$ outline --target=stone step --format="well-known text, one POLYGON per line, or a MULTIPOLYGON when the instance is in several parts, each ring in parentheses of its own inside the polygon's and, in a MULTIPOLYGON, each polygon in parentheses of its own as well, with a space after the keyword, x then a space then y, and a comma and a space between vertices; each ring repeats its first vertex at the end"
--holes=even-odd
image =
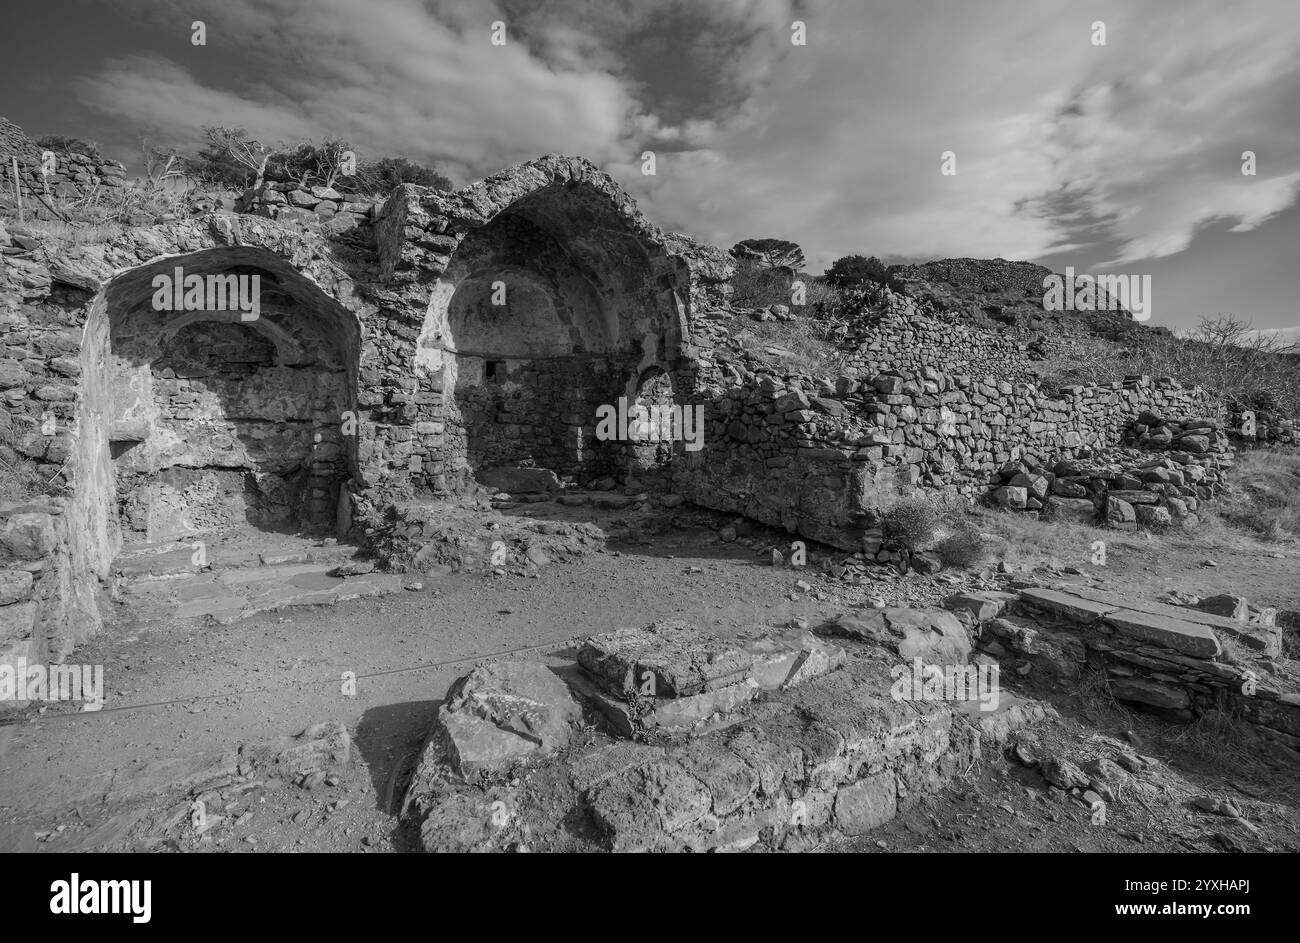
POLYGON ((184 619, 209 617, 220 624, 227 624, 263 612, 298 606, 329 605, 348 600, 400 591, 404 582, 400 576, 377 573, 345 578, 327 575, 338 564, 331 562, 295 563, 173 573, 169 579, 145 578, 129 581, 120 590, 120 599, 128 604, 134 613, 151 620, 171 617, 184 619))

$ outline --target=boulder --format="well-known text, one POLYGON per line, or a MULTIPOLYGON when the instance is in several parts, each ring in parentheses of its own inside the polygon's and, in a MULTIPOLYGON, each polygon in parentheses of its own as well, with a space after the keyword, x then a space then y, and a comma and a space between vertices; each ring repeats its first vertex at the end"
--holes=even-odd
MULTIPOLYGON (((38 510, 21 508, 9 512, 0 525, 0 547, 16 558, 24 560, 40 560, 54 549, 58 541, 54 515, 38 510)), ((0 515, 6 511, 0 508, 0 515)))
POLYGON ((574 723, 581 713, 566 684, 545 666, 534 662, 508 661, 480 666, 453 684, 435 722, 453 766, 469 778, 502 771, 528 756, 549 754, 567 744, 574 723))
POLYGON ((1027 488, 1009 485, 1000 487, 995 491, 995 501, 999 507, 1021 510, 1027 508, 1028 498, 1027 488))
POLYGON ((1106 525, 1114 529, 1123 530, 1136 530, 1136 515, 1133 505, 1122 499, 1117 498, 1109 494, 1106 501, 1106 525))

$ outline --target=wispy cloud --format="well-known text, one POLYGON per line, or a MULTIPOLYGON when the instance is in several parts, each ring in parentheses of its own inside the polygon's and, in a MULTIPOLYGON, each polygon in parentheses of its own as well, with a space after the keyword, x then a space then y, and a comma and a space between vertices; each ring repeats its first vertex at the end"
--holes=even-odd
MULTIPOLYGON (((548 4, 322 0, 305 9, 293 0, 228 0, 206 11, 210 46, 170 55, 125 53, 80 82, 83 100, 131 127, 150 127, 181 145, 196 142, 203 124, 240 125, 269 140, 342 135, 364 150, 435 160, 461 182, 545 152, 582 153, 613 171, 661 222, 725 243, 751 236, 799 240, 815 267, 853 250, 900 258, 969 255, 1025 258, 1077 254, 1083 264, 1129 264, 1184 252, 1210 223, 1229 221, 1234 232, 1254 229, 1295 203, 1300 177, 1300 4, 1287 0, 1149 2, 1094 1, 1085 12, 1071 0, 878 3, 770 0, 559 0, 548 4), (639 155, 648 147, 660 152, 656 177, 641 177, 639 155), (497 19, 507 23, 508 45, 491 46, 488 28, 497 19), (1241 151, 1258 154, 1258 177, 1240 175, 1241 151), (807 23, 807 46, 790 44, 794 19, 807 23), (945 149, 957 154, 956 177, 938 172, 945 149), (1107 46, 1091 44, 1092 21, 1106 22, 1107 46)), ((153 18, 187 28, 186 4, 152 4, 153 18)))

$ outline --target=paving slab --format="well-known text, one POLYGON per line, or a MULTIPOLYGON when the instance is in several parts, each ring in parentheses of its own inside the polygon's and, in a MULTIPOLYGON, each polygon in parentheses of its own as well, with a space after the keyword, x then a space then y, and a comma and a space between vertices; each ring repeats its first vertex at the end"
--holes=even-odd
POLYGON ((1105 621, 1123 635, 1151 642, 1195 657, 1212 658, 1220 654, 1222 650, 1218 639, 1213 630, 1205 625, 1140 611, 1122 609, 1107 615, 1105 621))
POLYGON ((1244 622, 1198 609, 1124 597, 1118 594, 1092 588, 1070 586, 1066 591, 1081 598, 1104 604, 1112 604, 1122 608, 1166 617, 1171 619, 1203 625, 1226 633, 1248 647, 1273 655, 1281 653, 1281 635, 1276 627, 1244 622))
POLYGON ((1022 590, 1020 594, 1021 601, 1065 618, 1085 624, 1092 624, 1123 607, 1122 602, 1116 602, 1087 599, 1075 593, 1037 587, 1022 590))

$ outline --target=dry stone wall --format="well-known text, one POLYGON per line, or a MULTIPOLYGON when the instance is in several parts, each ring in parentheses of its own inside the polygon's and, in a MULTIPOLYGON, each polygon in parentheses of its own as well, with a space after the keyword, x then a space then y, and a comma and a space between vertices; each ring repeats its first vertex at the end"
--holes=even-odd
POLYGON ((245 191, 235 204, 235 209, 239 212, 287 222, 322 222, 331 233, 340 234, 366 227, 370 224, 380 203, 359 196, 342 193, 334 188, 268 180, 245 191))
POLYGON ((1030 353, 1036 343, 1034 337, 1023 332, 997 332, 962 323, 952 316, 943 316, 901 294, 886 291, 881 300, 881 310, 876 318, 858 321, 844 343, 853 350, 843 373, 850 378, 869 380, 880 373, 915 374, 931 369, 947 372, 958 372, 996 382, 1024 382, 1034 377, 1030 353))
POLYGON ((709 421, 705 449, 689 460, 679 486, 689 500, 707 506, 740 513, 846 549, 878 551, 878 532, 871 526, 872 510, 901 485, 928 487, 971 498, 983 495, 1007 463, 1025 461, 1036 467, 1092 454, 1118 442, 1129 423, 1143 411, 1184 418, 1214 415, 1219 407, 1205 391, 1142 376, 1106 386, 1072 387, 1053 397, 1031 384, 953 376, 928 367, 918 374, 883 373, 866 382, 843 376, 833 397, 820 390, 807 391, 770 376, 749 387, 722 387, 704 403, 709 421))
POLYGON ((84 198, 100 190, 120 190, 126 186, 126 170, 120 162, 75 152, 53 151, 53 165, 49 174, 42 174, 44 150, 38 146, 16 125, 0 117, 0 160, 3 164, 4 190, 13 188, 12 161, 17 158, 23 201, 35 216, 53 216, 40 200, 41 196, 50 201, 84 198))
MULTIPOLYGON (((1052 629, 1068 631, 1082 642, 1089 662, 1105 670, 1113 696, 1182 723, 1217 710, 1247 720, 1259 736, 1292 750, 1300 748, 1300 695, 1286 675, 1275 670, 1282 651, 1281 633, 1271 609, 1253 614, 1253 621, 1247 621, 1244 599, 1238 617, 1217 614, 1213 605, 1196 608, 1146 602, 1078 585, 1027 588, 1020 595, 1018 609, 1038 619, 1035 627, 998 618, 986 626, 983 637, 1029 657, 1043 654, 1052 629)), ((1205 602, 1236 601, 1230 595, 1205 602)))

